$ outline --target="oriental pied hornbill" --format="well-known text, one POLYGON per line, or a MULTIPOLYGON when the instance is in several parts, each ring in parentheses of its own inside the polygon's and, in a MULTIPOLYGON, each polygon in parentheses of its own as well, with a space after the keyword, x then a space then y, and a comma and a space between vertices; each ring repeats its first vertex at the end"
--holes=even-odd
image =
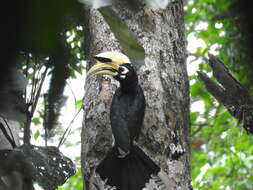
POLYGON ((138 83, 138 77, 128 57, 121 53, 117 52, 103 52, 94 57, 97 60, 97 64, 92 67, 88 72, 88 76, 101 74, 106 75, 111 75, 120 82, 120 86, 116 91, 113 97, 110 113, 110 117, 112 130, 115 141, 115 145, 107 154, 105 158, 98 166, 96 171, 103 180, 107 180, 107 184, 115 187, 120 190, 141 190, 150 179, 152 174, 157 175, 160 169, 143 151, 134 144, 134 141, 138 140, 141 128, 143 125, 143 121, 145 110, 145 98, 142 89, 138 83))

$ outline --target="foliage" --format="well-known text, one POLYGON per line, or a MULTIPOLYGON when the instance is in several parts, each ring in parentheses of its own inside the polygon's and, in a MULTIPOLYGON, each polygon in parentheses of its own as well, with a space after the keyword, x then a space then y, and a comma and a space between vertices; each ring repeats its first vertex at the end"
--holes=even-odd
POLYGON ((77 168, 77 171, 75 175, 69 178, 69 180, 62 186, 57 189, 59 190, 81 190, 83 187, 83 181, 81 172, 81 168, 77 168))
MULTIPOLYGON (((225 108, 217 103, 204 88, 202 83, 198 80, 195 72, 190 71, 191 95, 192 101, 191 124, 192 124, 191 133, 192 157, 191 161, 192 169, 192 184, 194 189, 209 190, 225 189, 226 190, 253 189, 253 177, 252 173, 253 161, 253 149, 251 145, 253 137, 246 134, 242 127, 225 109, 225 108)), ((39 4, 35 4, 34 9, 28 14, 33 14, 32 19, 25 22, 25 29, 21 31, 21 38, 26 42, 20 41, 22 52, 19 59, 20 67, 24 72, 32 85, 41 80, 41 75, 37 77, 36 69, 41 69, 43 65, 51 69, 47 76, 52 76, 51 89, 56 89, 55 86, 59 85, 59 81, 63 82, 58 87, 58 92, 51 92, 51 103, 60 100, 65 84, 66 79, 70 77, 75 78, 77 72, 81 73, 84 67, 80 62, 84 57, 82 44, 83 32, 80 23, 72 22, 74 19, 68 19, 65 24, 66 18, 74 18, 67 15, 62 16, 62 14, 67 12, 71 14, 75 12, 62 5, 62 2, 56 1, 52 1, 51 6, 47 6, 46 9, 50 8, 49 13, 45 15, 39 4), (57 74, 61 76, 64 72, 64 78, 57 78, 57 74), (33 35, 31 31, 35 31, 33 35), (57 7, 60 5, 64 7, 57 7)), ((235 0, 188 0, 185 6, 185 12, 186 34, 189 45, 194 41, 198 42, 198 46, 193 48, 188 45, 189 57, 189 61, 188 66, 205 72, 211 75, 211 70, 206 61, 205 57, 208 51, 216 55, 233 71, 236 78, 249 88, 253 86, 249 76, 248 58, 242 42, 245 42, 244 35, 240 31, 237 24, 238 21, 231 11, 235 0)), ((76 175, 71 177, 66 184, 58 188, 59 190, 70 189, 82 189, 82 184, 81 169, 78 167, 76 175)), ((41 119, 45 114, 43 109, 39 109, 37 116, 32 118, 33 126, 42 126, 44 121, 41 119)), ((38 89, 33 92, 34 97, 27 97, 27 103, 33 103, 38 89)), ((33 133, 33 137, 36 139, 42 135, 39 129, 33 133)), ((82 101, 76 101, 78 110, 82 105, 82 101)), ((51 120, 54 124, 56 120, 47 118, 46 120, 51 120)), ((51 3, 48 1, 42 7, 46 5, 51 3)), ((127 33, 126 36, 132 36, 127 33)))
MULTIPOLYGON (((45 93, 46 89, 48 90, 48 82, 52 75, 52 71, 49 67, 45 66, 50 57, 44 58, 44 59, 36 57, 35 55, 30 54, 28 55, 23 55, 19 58, 22 64, 20 64, 21 70, 25 75, 28 81, 28 83, 25 95, 26 103, 27 105, 31 105, 30 113, 32 113, 30 122, 32 135, 32 143, 39 144, 43 138, 45 138, 46 133, 43 133, 43 129, 45 124, 45 114, 46 112, 44 108, 45 104, 43 97, 49 93, 45 93), (44 85, 46 88, 41 90, 40 87, 44 85), (46 78, 47 82, 42 78, 46 78), (39 140, 40 142, 35 142, 39 140)), ((79 56, 73 52, 72 56, 75 56, 76 62, 72 62, 72 66, 69 67, 71 73, 70 77, 73 79, 76 78, 77 73, 82 73, 84 67, 81 63, 83 56, 79 56)), ((63 133, 63 123, 59 123, 55 129, 53 134, 55 137, 50 139, 50 143, 54 142, 53 145, 57 145, 58 139, 57 137, 61 136, 63 133)), ((79 44, 80 42, 80 38, 75 38, 67 39, 68 34, 66 37, 66 43, 73 48, 71 49, 77 49, 81 47, 79 44), (69 44, 76 43, 78 47, 72 46, 69 44)), ((82 184, 81 174, 79 170, 73 179, 67 182, 67 184, 74 184, 73 180, 79 180, 79 184, 72 185, 74 190, 74 187, 80 187, 82 184)), ((77 101, 75 97, 75 105, 72 106, 76 108, 75 109, 79 113, 82 108, 82 99, 77 101)), ((72 31, 73 32, 72 36, 76 36, 81 34, 76 34, 79 29, 77 28, 73 28, 72 31)), ((63 145, 66 149, 70 146, 75 146, 74 142, 69 143, 63 145)), ((75 133, 80 136, 80 130, 76 128, 75 133)), ((73 154, 65 154, 72 159, 74 159, 73 154)), ((57 111, 57 113, 60 113, 60 107, 57 111)), ((68 115, 75 118, 76 116, 68 115)), ((71 120, 71 124, 75 122, 71 120)), ((81 50, 78 50, 80 55, 81 50)), ((25 129, 27 126, 24 126, 25 129)))
MULTIPOLYGON (((42 96, 39 89, 44 80, 43 77, 50 79, 50 83, 48 91, 45 96, 45 108, 42 114, 44 118, 43 125, 50 130, 57 124, 58 117, 58 113, 64 103, 63 92, 68 78, 75 77, 75 72, 82 72, 84 66, 80 63, 84 58, 82 43, 83 29, 82 31, 83 17, 83 10, 82 5, 77 1, 67 0, 63 2, 58 0, 35 1, 25 0, 21 5, 17 0, 12 4, 8 4, 4 6, 6 10, 15 11, 16 8, 19 14, 12 15, 11 22, 6 24, 6 31, 11 36, 7 38, 6 43, 10 43, 9 39, 13 39, 13 46, 8 50, 16 64, 25 75, 28 80, 31 91, 26 94, 27 105, 31 105, 31 116, 33 116, 33 112, 36 107, 39 96, 42 96), (15 29, 11 28, 15 25, 15 29), (30 92, 30 100, 28 96, 30 92)), ((11 65, 11 60, 5 62, 6 66, 11 65)))
POLYGON ((243 43, 246 39, 238 27, 238 19, 234 15, 233 8, 235 1, 219 0, 189 0, 185 6, 186 17, 185 15, 186 33, 189 45, 188 48, 189 54, 188 65, 190 76, 192 109, 191 116, 191 136, 192 154, 191 158, 192 174, 192 184, 194 189, 208 190, 227 189, 225 190, 253 189, 253 185, 252 181, 253 177, 252 173, 253 162, 252 158, 253 150, 251 144, 253 137, 247 134, 239 123, 208 93, 201 82, 197 78, 195 70, 200 70, 211 75, 211 71, 206 61, 206 53, 210 52, 216 55, 233 71, 233 75, 248 88, 252 87, 252 83, 248 74, 250 70, 247 61, 249 60, 243 43), (199 43, 194 48, 190 46, 193 40, 199 43))
MULTIPOLYGON (((8 75, 8 68, 17 67, 25 76, 28 82, 24 97, 25 99, 25 109, 27 118, 24 124, 22 123, 25 143, 29 143, 42 145, 46 144, 43 139, 47 134, 43 132, 43 128, 54 129, 54 133, 49 134, 55 138, 50 139, 50 145, 58 145, 52 141, 56 141, 63 132, 62 123, 57 121, 61 109, 65 99, 63 93, 68 79, 72 79, 77 77, 77 73, 81 73, 85 69, 84 65, 83 40, 83 6, 78 1, 68 0, 64 1, 58 0, 49 0, 41 1, 25 0, 21 2, 14 0, 3 5, 1 9, 6 10, 6 15, 1 15, 4 28, 1 38, 3 49, 1 58, 3 65, 2 75, 8 75)), ((82 100, 75 100, 76 105, 72 105, 78 109, 82 109, 82 100)), ((80 136, 80 130, 76 129, 76 134, 80 136)), ((73 153, 67 156, 73 158, 73 153)), ((64 144, 66 148, 70 144, 64 144)))

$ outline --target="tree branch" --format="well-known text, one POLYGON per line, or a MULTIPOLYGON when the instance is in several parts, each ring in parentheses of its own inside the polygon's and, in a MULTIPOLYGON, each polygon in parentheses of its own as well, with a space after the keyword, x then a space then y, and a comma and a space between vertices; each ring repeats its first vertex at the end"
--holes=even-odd
POLYGON ((253 134, 253 98, 248 92, 241 84, 238 80, 233 77, 226 66, 225 66, 223 62, 213 55, 208 53, 209 59, 209 63, 213 70, 213 74, 217 81, 217 82, 210 79, 204 72, 198 71, 198 77, 205 85, 207 89, 220 103, 226 107, 230 114, 241 122, 246 131, 253 134))

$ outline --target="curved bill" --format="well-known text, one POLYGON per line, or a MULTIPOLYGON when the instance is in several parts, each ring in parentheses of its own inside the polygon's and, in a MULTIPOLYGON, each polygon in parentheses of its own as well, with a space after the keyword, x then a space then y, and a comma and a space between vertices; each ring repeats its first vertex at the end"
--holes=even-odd
POLYGON ((100 64, 96 64, 88 71, 87 76, 87 77, 101 74, 116 76, 118 73, 118 71, 119 65, 111 63, 98 63, 100 64))

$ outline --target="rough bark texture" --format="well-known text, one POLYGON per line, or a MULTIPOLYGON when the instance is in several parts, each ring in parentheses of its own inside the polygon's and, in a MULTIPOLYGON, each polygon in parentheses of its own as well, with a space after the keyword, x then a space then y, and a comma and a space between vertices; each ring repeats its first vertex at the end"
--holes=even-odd
MULTIPOLYGON (((118 3, 113 9, 129 27, 145 50, 145 64, 137 71, 140 83, 144 91, 147 103, 143 130, 138 143, 143 150, 158 164, 168 176, 169 189, 186 190, 190 189, 189 144, 188 136, 189 126, 189 92, 185 58, 185 41, 183 33, 183 1, 179 1, 171 2, 165 10, 152 10, 148 8, 144 8, 138 11, 133 11, 118 3)), ((112 143, 112 136, 109 118, 109 110, 112 96, 118 84, 116 81, 109 77, 97 77, 96 79, 92 78, 86 80, 86 85, 84 118, 82 136, 82 165, 84 178, 87 189, 97 189, 92 184, 97 184, 98 178, 93 174, 94 168, 104 157, 112 143)), ((88 50, 89 55, 94 55, 101 52, 111 50, 121 50, 119 44, 100 14, 97 10, 90 10, 89 30, 89 46, 88 50)))
POLYGON ((213 75, 217 82, 212 80, 204 73, 200 71, 198 73, 199 78, 205 85, 207 89, 220 103, 226 107, 230 114, 241 122, 243 126, 247 132, 253 134, 253 97, 249 93, 245 87, 235 78, 231 74, 228 69, 222 61, 213 55, 209 53, 209 63, 213 71, 213 75))

